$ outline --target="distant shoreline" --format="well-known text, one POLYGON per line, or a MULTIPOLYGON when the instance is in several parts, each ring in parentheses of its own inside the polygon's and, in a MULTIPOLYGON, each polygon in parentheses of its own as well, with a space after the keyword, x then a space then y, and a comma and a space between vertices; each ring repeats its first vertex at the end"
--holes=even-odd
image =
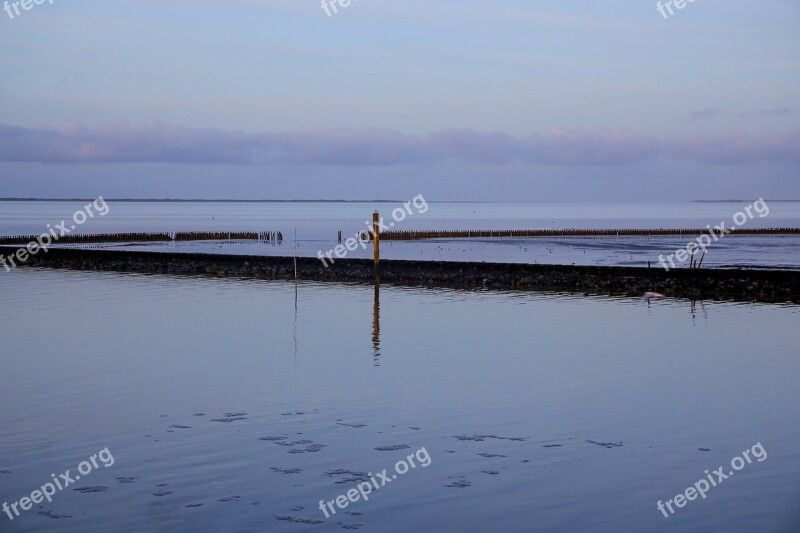
MULTIPOLYGON (((108 202, 120 202, 134 203, 138 202, 147 203, 402 203, 402 200, 326 200, 322 199, 310 200, 300 200, 296 199, 288 200, 266 199, 247 200, 237 199, 156 199, 110 198, 105 200, 108 202)), ((96 198, 0 198, 0 201, 9 202, 79 202, 94 201, 96 198)), ((479 202, 457 202, 460 203, 481 203, 479 202)))
MULTIPOLYGON (((731 199, 729 200, 694 200, 688 202, 690 203, 747 203, 753 200, 737 199, 731 199)), ((791 199, 787 200, 771 199, 766 199, 763 201, 770 203, 796 203, 800 202, 800 200, 795 200, 791 199)))
MULTIPOLYGON (((363 200, 325 199, 291 199, 287 200, 275 199, 198 199, 144 198, 140 199, 132 198, 106 198, 106 202, 129 203, 391 203, 395 204, 404 202, 402 200, 380 199, 363 200)), ((620 203, 627 204, 634 204, 642 202, 586 202, 582 201, 570 202, 559 201, 555 202, 520 202, 510 201, 506 202, 466 200, 433 200, 432 203, 443 204, 510 204, 523 203, 538 204, 542 203, 549 204, 591 203, 612 204, 620 203)), ((97 198, 42 198, 9 197, 0 198, 0 202, 82 202, 93 201, 97 198)), ((737 199, 729 199, 727 200, 695 200, 668 202, 653 202, 666 204, 697 203, 746 203, 753 200, 737 199)), ((769 203, 800 203, 800 199, 796 200, 765 199, 769 203)))

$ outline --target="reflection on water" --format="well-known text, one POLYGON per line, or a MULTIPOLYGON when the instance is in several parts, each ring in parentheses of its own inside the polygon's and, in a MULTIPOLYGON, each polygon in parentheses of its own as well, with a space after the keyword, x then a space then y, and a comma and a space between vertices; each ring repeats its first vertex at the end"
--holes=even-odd
MULTIPOLYGON (((692 323, 696 326, 696 308, 699 303, 695 300, 690 300, 690 306, 692 319, 692 323)), ((708 313, 704 301, 700 301, 699 304, 702 313, 702 317, 704 321, 708 321, 708 313)))
POLYGON ((297 357, 298 348, 297 341, 297 333, 298 311, 298 283, 295 279, 294 288, 294 295, 295 293, 294 302, 294 311, 293 332, 294 354, 296 361, 297 357))
POLYGON ((95 491, 63 491, 11 522, 0 516, 1 531, 264 531, 327 531, 360 526, 367 531, 443 530, 448 531, 789 531, 797 522, 800 427, 796 323, 800 312, 796 306, 673 300, 645 303, 635 298, 414 289, 373 286, 127 275, 23 269, 0 276, 2 334, 0 409, 0 502, 13 502, 107 446, 117 462, 99 470, 75 488, 104 487, 95 491), (665 520, 656 507, 758 441, 769 452, 769 460, 749 466, 712 493, 665 520), (430 466, 412 471, 327 520, 316 506, 354 487, 365 473, 382 471, 424 446, 432 457, 430 466), (372 329, 364 330, 371 306, 372 329))
POLYGON ((373 320, 372 342, 373 348, 373 360, 375 366, 380 366, 380 276, 376 275, 374 286, 373 320))

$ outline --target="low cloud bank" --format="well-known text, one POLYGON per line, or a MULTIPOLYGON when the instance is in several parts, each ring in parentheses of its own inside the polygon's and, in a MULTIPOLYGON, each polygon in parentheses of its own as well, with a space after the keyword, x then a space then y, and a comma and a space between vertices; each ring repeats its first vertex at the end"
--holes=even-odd
POLYGON ((213 129, 194 129, 159 122, 139 125, 117 124, 88 128, 79 123, 69 123, 56 127, 25 127, 0 124, 0 161, 55 163, 152 163, 262 165, 386 166, 453 161, 497 165, 521 163, 534 165, 597 166, 616 166, 660 159, 693 161, 705 164, 730 164, 739 165, 763 162, 800 164, 800 132, 760 135, 737 133, 713 136, 659 139, 621 130, 594 131, 557 129, 545 134, 518 137, 498 132, 487 133, 466 129, 448 129, 424 136, 411 135, 387 129, 333 129, 311 128, 291 132, 251 133, 213 129))

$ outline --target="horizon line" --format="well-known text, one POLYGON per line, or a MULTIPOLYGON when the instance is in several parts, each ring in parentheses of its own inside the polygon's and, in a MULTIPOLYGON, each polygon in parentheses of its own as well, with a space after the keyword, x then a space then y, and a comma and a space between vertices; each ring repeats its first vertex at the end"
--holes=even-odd
MULTIPOLYGON (((382 199, 358 200, 332 199, 197 199, 175 198, 112 198, 103 200, 111 202, 133 203, 137 202, 170 203, 402 203, 402 200, 382 199)), ((618 204, 623 203, 643 203, 639 201, 620 202, 574 201, 494 201, 472 200, 433 200, 432 203, 445 204, 449 203, 482 204, 549 203, 555 204, 582 203, 618 204)), ((50 198, 28 197, 0 197, 0 202, 76 202, 93 201, 97 198, 50 198)), ((736 203, 752 201, 745 199, 697 199, 667 202, 651 202, 668 204, 673 203, 736 203)), ((766 199, 765 202, 779 203, 783 202, 787 203, 800 202, 800 199, 766 199)))

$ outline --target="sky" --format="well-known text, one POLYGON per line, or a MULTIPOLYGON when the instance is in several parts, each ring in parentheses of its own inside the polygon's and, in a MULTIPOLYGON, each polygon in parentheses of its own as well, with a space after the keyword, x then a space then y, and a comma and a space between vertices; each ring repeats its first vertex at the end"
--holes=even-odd
POLYGON ((663 202, 705 199, 800 199, 800 0, 688 0, 682 9, 653 0, 356 0, 335 10, 317 0, 46 0, 16 14, 11 1, 0 19, 0 197, 275 199, 406 199, 423 192, 429 201, 663 202))

